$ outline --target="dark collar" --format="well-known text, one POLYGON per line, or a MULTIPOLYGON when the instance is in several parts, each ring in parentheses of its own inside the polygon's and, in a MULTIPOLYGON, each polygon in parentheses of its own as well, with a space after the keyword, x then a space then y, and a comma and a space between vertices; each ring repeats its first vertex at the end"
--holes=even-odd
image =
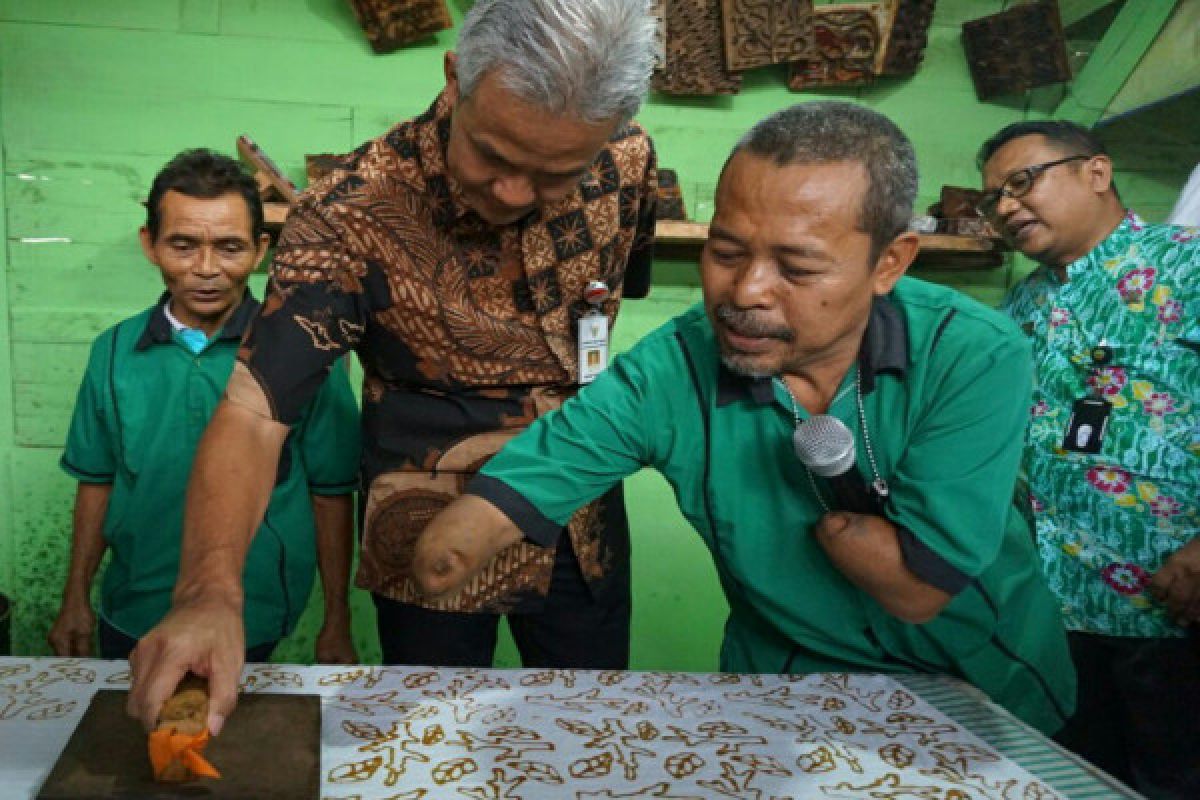
MULTIPOLYGON (((170 293, 164 292, 152 310, 143 333, 135 345, 135 350, 142 351, 154 344, 166 344, 172 342, 174 330, 164 311, 166 305, 170 299, 170 293)), ((240 304, 219 332, 217 340, 240 340, 259 307, 259 303, 247 289, 240 304)))
MULTIPOLYGON (((882 373, 890 373, 902 378, 906 373, 909 349, 907 325, 902 314, 887 297, 883 296, 874 300, 858 357, 863 395, 873 392, 877 376, 882 373)), ((771 378, 740 376, 720 364, 717 382, 717 405, 722 406, 748 397, 760 406, 775 402, 771 378)))

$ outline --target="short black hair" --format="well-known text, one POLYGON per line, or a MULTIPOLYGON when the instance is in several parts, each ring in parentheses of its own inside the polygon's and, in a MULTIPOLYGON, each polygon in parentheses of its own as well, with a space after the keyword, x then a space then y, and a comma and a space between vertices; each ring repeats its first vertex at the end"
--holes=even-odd
POLYGON ((983 143, 977 156, 977 165, 981 169, 999 149, 1012 140, 1030 135, 1041 135, 1048 141, 1066 151, 1071 155, 1082 155, 1090 157, 1098 155, 1107 155, 1107 151, 1099 140, 1091 131, 1073 122, 1062 120, 1043 120, 1018 122, 1006 126, 983 143))
POLYGON ((741 151, 766 159, 781 167, 795 165, 821 165, 845 162, 861 164, 867 174, 868 183, 864 191, 859 225, 871 238, 870 263, 874 266, 882 250, 897 236, 908 228, 918 187, 918 172, 915 151, 908 137, 886 116, 860 105, 843 101, 814 101, 797 104, 776 112, 757 123, 735 146, 724 167, 741 151))
POLYGON ((245 201, 251 216, 253 237, 257 239, 264 230, 263 208, 256 183, 236 160, 204 148, 182 151, 163 167, 154 178, 146 203, 146 226, 152 238, 156 240, 161 222, 161 201, 166 192, 173 190, 190 197, 215 198, 230 192, 238 193, 245 201))

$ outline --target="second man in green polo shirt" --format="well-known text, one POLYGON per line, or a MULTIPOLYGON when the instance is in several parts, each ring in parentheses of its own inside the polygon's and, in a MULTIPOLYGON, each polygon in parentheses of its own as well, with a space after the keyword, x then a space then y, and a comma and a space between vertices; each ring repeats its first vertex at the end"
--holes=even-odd
POLYGON ((723 670, 756 672, 911 671, 949 673, 974 683, 1018 716, 1047 733, 1059 728, 1074 706, 1074 681, 1057 606, 1041 578, 1030 532, 1012 500, 1028 406, 1031 364, 1028 347, 1011 321, 956 292, 902 276, 916 255, 919 239, 907 229, 918 180, 912 145, 896 126, 877 113, 847 103, 809 103, 780 112, 759 123, 736 147, 721 176, 709 238, 701 258, 704 304, 652 333, 558 412, 543 418, 491 460, 464 496, 430 524, 418 546, 415 571, 430 594, 452 592, 501 549, 523 538, 550 546, 573 510, 645 465, 661 470, 674 488, 681 508, 711 550, 731 609, 720 661, 723 670), (840 479, 824 479, 810 449, 823 426, 842 430, 853 466, 840 479))

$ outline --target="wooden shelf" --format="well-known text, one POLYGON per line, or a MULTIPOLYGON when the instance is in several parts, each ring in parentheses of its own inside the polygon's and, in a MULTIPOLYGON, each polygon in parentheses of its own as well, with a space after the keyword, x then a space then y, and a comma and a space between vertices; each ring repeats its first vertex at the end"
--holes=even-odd
MULTIPOLYGON (((998 240, 981 237, 946 234, 920 234, 920 250, 915 266, 919 268, 940 269, 987 269, 999 266, 1003 263, 1004 244, 998 240)), ((693 250, 702 246, 707 238, 708 224, 699 222, 663 220, 656 223, 656 243, 675 251, 693 250)), ((268 202, 264 204, 264 221, 269 230, 277 231, 283 224, 289 210, 288 204, 279 202, 268 202)))
MULTIPOLYGON (((999 266, 1003 263, 1004 244, 999 240, 983 237, 947 234, 919 234, 920 249, 915 266, 920 268, 941 269, 987 269, 999 266)), ((671 248, 697 248, 702 246, 707 237, 708 225, 704 223, 685 221, 661 220, 656 223, 656 242, 671 248)))

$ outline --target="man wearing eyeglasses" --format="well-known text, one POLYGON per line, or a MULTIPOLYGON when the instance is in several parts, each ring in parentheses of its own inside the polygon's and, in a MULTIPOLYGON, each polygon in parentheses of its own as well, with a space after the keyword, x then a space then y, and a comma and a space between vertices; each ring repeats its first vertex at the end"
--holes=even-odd
POLYGON ((1069 122, 1025 122, 1006 127, 984 144, 979 154, 985 192, 979 209, 1014 247, 1041 265, 1009 295, 1004 306, 1034 342, 1035 388, 1024 463, 1045 573, 1060 600, 1079 677, 1078 712, 1057 739, 1153 798, 1200 798, 1200 748, 1196 734, 1200 703, 1200 538, 1200 341, 1198 273, 1200 269, 1200 229, 1148 224, 1124 208, 1113 183, 1113 165, 1100 143, 1087 131, 1069 122))

